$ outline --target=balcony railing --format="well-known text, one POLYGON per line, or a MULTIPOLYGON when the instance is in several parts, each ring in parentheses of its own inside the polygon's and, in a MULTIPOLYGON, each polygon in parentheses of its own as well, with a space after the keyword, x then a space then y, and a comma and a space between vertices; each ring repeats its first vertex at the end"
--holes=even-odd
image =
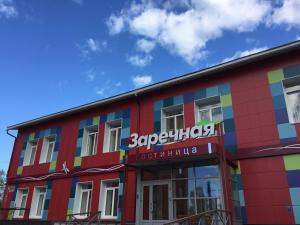
POLYGON ((227 211, 218 209, 214 210, 212 210, 201 213, 194 215, 178 219, 171 222, 166 223, 163 225, 231 225, 231 213, 227 211))
POLYGON ((101 211, 99 211, 92 214, 88 213, 84 213, 68 214, 67 216, 67 220, 69 221, 63 222, 54 222, 53 225, 100 225, 102 224, 100 218, 101 220, 101 211))

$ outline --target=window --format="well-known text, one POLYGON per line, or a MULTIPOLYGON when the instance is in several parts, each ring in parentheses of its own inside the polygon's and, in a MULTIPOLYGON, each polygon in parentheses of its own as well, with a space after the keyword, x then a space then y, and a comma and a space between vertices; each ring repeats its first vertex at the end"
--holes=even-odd
POLYGON ((94 125, 96 126, 91 126, 84 129, 84 136, 82 156, 96 155, 97 151, 98 137, 98 125, 94 125))
POLYGON ((30 212, 30 218, 42 218, 42 215, 44 207, 46 194, 46 187, 36 187, 34 190, 31 207, 30 212))
POLYGON ((117 218, 118 204, 118 197, 119 181, 103 181, 102 184, 100 202, 102 202, 101 208, 102 214, 102 218, 106 218, 115 219, 117 218))
MULTIPOLYGON (((163 115, 163 117, 162 130, 166 132, 178 130, 184 128, 184 122, 183 105, 177 105, 179 106, 170 107, 163 109, 162 113, 163 115)), ((168 141, 170 142, 174 141, 174 139, 170 137, 168 141)))
MULTIPOLYGON (((196 102, 196 117, 195 117, 197 122, 211 122, 218 123, 223 121, 223 117, 222 108, 220 102, 220 98, 218 97, 211 97, 213 98, 209 98, 196 102)), ((224 127, 224 123, 223 126, 223 132, 225 131, 224 127)))
POLYGON ((81 183, 77 184, 75 202, 75 209, 74 207, 75 214, 81 214, 76 216, 78 218, 84 218, 88 216, 90 212, 91 203, 92 191, 92 183, 88 182, 90 183, 81 183))
POLYGON ((49 137, 45 137, 43 141, 42 152, 41 151, 40 163, 48 163, 52 161, 53 151, 54 153, 55 141, 55 136, 51 136, 49 137))
POLYGON ((37 142, 35 141, 31 141, 27 143, 26 151, 25 155, 24 164, 22 165, 26 166, 29 165, 33 165, 35 160, 35 156, 37 151, 37 142))
POLYGON ((289 116, 289 119, 291 123, 299 123, 300 121, 300 85, 293 86, 289 85, 288 84, 285 88, 285 94, 287 103, 287 107, 289 116))
POLYGON ((117 120, 117 121, 110 122, 106 124, 106 137, 108 138, 105 138, 105 152, 114 152, 118 150, 119 150, 121 140, 121 136, 122 124, 121 120, 117 120))
POLYGON ((174 213, 176 219, 180 218, 211 210, 218 209, 222 208, 222 189, 220 179, 219 170, 218 166, 212 165, 207 166, 180 168, 173 168, 172 171, 173 195, 174 213))
POLYGON ((28 193, 28 189, 18 189, 16 197, 15 206, 15 207, 19 209, 14 212, 14 218, 23 218, 24 216, 25 211, 24 209, 26 206, 27 197, 28 193))
POLYGON ((202 107, 199 107, 199 121, 211 121, 218 122, 222 121, 222 112, 221 105, 219 104, 215 104, 213 105, 206 106, 202 107))

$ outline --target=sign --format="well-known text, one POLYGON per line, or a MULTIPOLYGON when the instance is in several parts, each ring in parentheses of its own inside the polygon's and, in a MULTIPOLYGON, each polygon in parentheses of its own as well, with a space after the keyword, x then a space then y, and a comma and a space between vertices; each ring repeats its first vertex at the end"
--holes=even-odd
POLYGON ((195 145, 188 147, 177 148, 165 150, 158 152, 154 152, 138 153, 137 155, 133 155, 129 156, 128 162, 131 163, 139 162, 143 162, 155 160, 164 160, 180 158, 180 159, 185 158, 198 156, 203 155, 207 155, 211 154, 216 153, 217 149, 215 143, 210 143, 206 144, 200 145, 195 145))
POLYGON ((147 149, 150 149, 152 145, 161 145, 167 143, 169 139, 176 141, 174 142, 184 140, 191 138, 200 138, 215 135, 215 124, 213 123, 208 123, 210 124, 201 125, 197 125, 191 128, 181 129, 173 131, 166 132, 162 132, 159 134, 154 133, 154 134, 140 136, 136 133, 131 134, 130 139, 131 137, 131 144, 129 144, 128 148, 131 149, 137 147, 147 146, 147 149))

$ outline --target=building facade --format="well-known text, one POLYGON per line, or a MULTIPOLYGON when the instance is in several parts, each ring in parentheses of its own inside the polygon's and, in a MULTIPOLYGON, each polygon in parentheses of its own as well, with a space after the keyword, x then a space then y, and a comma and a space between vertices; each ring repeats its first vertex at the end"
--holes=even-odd
POLYGON ((9 167, 7 183, 1 207, 1 219, 3 224, 28 223, 47 223, 68 221, 73 218, 83 219, 92 215, 100 215, 103 224, 126 224, 159 225, 181 218, 216 209, 222 209, 229 213, 233 224, 300 224, 300 151, 299 147, 300 133, 300 41, 190 74, 113 97, 8 127, 8 130, 18 130, 9 167))

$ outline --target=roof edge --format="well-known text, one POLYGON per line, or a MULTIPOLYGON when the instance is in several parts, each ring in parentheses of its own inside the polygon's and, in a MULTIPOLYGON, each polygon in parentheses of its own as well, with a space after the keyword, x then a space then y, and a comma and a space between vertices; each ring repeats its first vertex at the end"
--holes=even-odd
POLYGON ((23 122, 8 126, 6 130, 16 130, 20 128, 28 127, 44 122, 82 111, 88 109, 94 108, 103 105, 126 99, 147 93, 153 91, 157 89, 164 88, 178 83, 184 81, 189 81, 195 79, 214 73, 231 69, 263 59, 271 57, 300 48, 300 41, 296 41, 291 43, 290 43, 276 47, 260 52, 250 55, 217 65, 197 71, 186 74, 179 76, 144 87, 123 93, 110 97, 100 100, 78 106, 47 115, 23 122))

